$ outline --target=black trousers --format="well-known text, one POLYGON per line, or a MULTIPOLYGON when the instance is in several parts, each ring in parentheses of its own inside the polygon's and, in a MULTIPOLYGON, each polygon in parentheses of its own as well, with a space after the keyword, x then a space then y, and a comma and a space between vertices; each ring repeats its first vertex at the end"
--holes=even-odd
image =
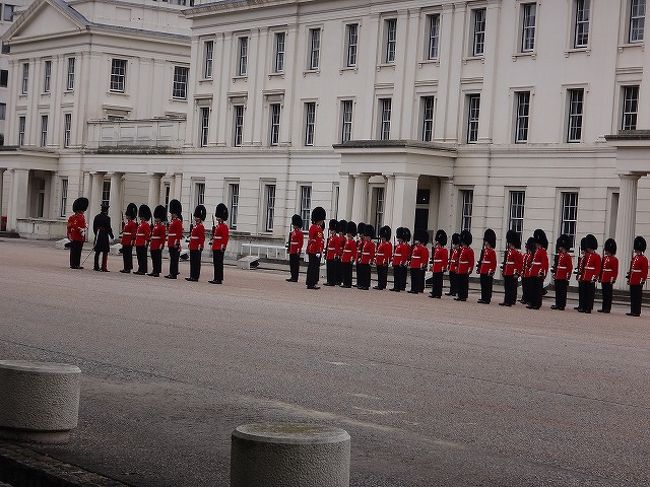
POLYGON ((351 262, 343 263, 342 261, 341 266, 342 278, 342 282, 343 286, 347 287, 351 287, 352 283, 353 275, 353 265, 351 262))
POLYGON ((363 264, 359 263, 357 266, 357 287, 365 289, 370 287, 371 281, 371 266, 368 264, 363 264))
POLYGON ((70 249, 70 267, 73 268, 79 267, 81 263, 81 257, 83 245, 83 241, 76 241, 74 240, 70 242, 69 251, 70 249))
POLYGON ((290 254, 289 258, 290 272, 290 277, 293 281, 297 282, 299 277, 300 261, 300 254, 290 254))
POLYGON ((382 266, 377 266, 378 283, 377 286, 380 289, 386 289, 387 285, 388 273, 388 268, 387 264, 382 266))
POLYGON ((410 269, 411 281, 411 291, 420 293, 424 291, 424 285, 425 269, 410 269))
POLYGON ((224 258, 224 252, 221 250, 213 250, 214 281, 221 283, 223 280, 224 270, 223 266, 224 258))
POLYGON ((136 246, 136 254, 138 265, 138 271, 136 272, 143 273, 147 273, 148 269, 147 246, 136 246))
POLYGON ((169 250, 170 265, 169 266, 169 275, 176 277, 179 273, 178 269, 179 267, 180 250, 176 247, 170 247, 169 250))
POLYGON ((326 269, 327 283, 330 285, 337 285, 337 280, 339 263, 336 259, 326 260, 326 269))
POLYGON ((567 297, 568 284, 569 284, 568 280, 555 280, 555 304, 557 308, 563 309, 566 307, 567 297))
POLYGON ((449 294, 452 296, 456 296, 458 292, 457 277, 457 273, 455 272, 449 272, 450 289, 449 294))
POLYGON ((486 274, 480 274, 481 296, 481 300, 490 303, 492 298, 493 290, 493 276, 486 274))
POLYGON ((582 310, 586 308, 586 293, 585 284, 587 284, 582 281, 578 281, 578 309, 582 310))
POLYGON ((344 269, 343 264, 340 260, 340 256, 338 260, 337 259, 338 264, 336 270, 336 285, 337 283, 339 285, 343 283, 344 279, 344 269))
POLYGON ((529 277, 529 297, 528 304, 534 308, 540 308, 542 304, 543 290, 543 285, 544 277, 529 277))
POLYGON ((152 274, 160 274, 162 271, 162 248, 157 250, 151 250, 152 270, 152 274))
POLYGON ((522 297, 521 301, 525 304, 529 304, 531 301, 531 277, 523 277, 522 280, 522 297))
POLYGON ((613 283, 602 283, 602 310, 607 312, 611 311, 613 296, 613 283))
POLYGON ((94 269, 100 269, 99 260, 101 255, 102 262, 101 265, 101 269, 106 270, 107 270, 108 252, 102 251, 95 251, 94 260, 94 269))
POLYGON ((457 286, 457 290, 458 298, 463 299, 467 299, 469 290, 469 274, 456 274, 457 286))
POLYGON ((443 287, 444 272, 437 272, 432 274, 432 287, 431 296, 436 297, 442 297, 443 287))
POLYGON ((641 313, 642 305, 643 285, 630 285, 630 295, 631 313, 633 314, 640 315, 641 313))
POLYGON ((200 278, 201 264, 201 260, 202 250, 190 250, 190 278, 198 280, 200 278))
POLYGON ((123 269, 130 271, 133 269, 133 246, 129 245, 128 246, 124 245, 122 248, 123 264, 124 265, 123 269))
POLYGON ((319 280, 320 266, 321 258, 315 254, 308 254, 309 259, 308 264, 307 277, 306 281, 307 287, 313 287, 317 285, 319 280))
POLYGON ((406 289, 406 285, 408 272, 407 268, 404 266, 394 266, 393 271, 394 269, 394 288, 398 290, 403 291, 406 289))
POLYGON ((595 295, 596 285, 594 282, 585 282, 585 306, 584 311, 592 311, 594 306, 595 295))
POLYGON ((503 276, 504 282, 504 303, 510 305, 516 304, 517 296, 517 279, 513 274, 508 276, 503 276))

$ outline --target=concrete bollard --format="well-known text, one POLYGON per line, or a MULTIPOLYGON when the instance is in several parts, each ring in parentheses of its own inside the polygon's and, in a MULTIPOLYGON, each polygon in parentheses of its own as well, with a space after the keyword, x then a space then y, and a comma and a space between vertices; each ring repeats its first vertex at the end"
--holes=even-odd
POLYGON ((0 437, 9 440, 43 443, 62 443, 68 441, 70 431, 77 426, 78 418, 81 370, 74 365, 18 360, 0 360, 0 437))
POLYGON ((300 424, 267 423, 243 425, 235 429, 232 434, 231 457, 231 487, 349 487, 350 457, 350 436, 345 430, 329 427, 310 424, 300 424))

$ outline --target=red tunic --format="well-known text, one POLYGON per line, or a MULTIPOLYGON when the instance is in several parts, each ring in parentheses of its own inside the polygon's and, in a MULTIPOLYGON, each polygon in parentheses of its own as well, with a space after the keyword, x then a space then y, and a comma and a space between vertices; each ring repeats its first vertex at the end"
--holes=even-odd
POLYGON ((411 269, 420 269, 425 268, 428 263, 428 249, 424 246, 420 244, 414 245, 411 253, 410 266, 411 269))
POLYGON ((164 224, 161 222, 155 224, 152 231, 151 240, 151 250, 158 250, 164 248, 166 237, 166 229, 164 224))
POLYGON ((320 225, 312 224, 309 230, 309 238, 307 248, 307 253, 313 255, 323 253, 324 243, 323 231, 320 225))
POLYGON ((405 265, 408 261, 411 251, 409 244, 405 243, 399 243, 396 247, 395 251, 393 255, 392 264, 394 268, 401 265, 405 265))
POLYGON ((460 256, 461 250, 460 248, 452 248, 451 250, 449 262, 448 266, 449 268, 449 272, 452 273, 457 273, 458 268, 458 264, 460 256))
POLYGON ((146 221, 141 221, 137 228, 136 234, 135 245, 136 247, 143 246, 147 245, 150 239, 151 233, 151 229, 150 224, 146 221))
POLYGON ((533 254, 532 252, 526 252, 523 257, 523 277, 527 278, 532 276, 531 272, 532 268, 533 254))
POLYGON ((346 240, 343 250, 341 261, 344 263, 350 263, 355 261, 357 257, 357 244, 354 239, 351 238, 346 240))
POLYGON ((385 241, 381 241, 378 246, 375 258, 375 262, 378 267, 383 266, 387 266, 391 260, 392 256, 392 246, 391 242, 385 241))
POLYGON ((190 236, 189 249, 190 251, 195 250, 203 250, 204 245, 205 241, 205 229, 203 223, 198 223, 193 226, 190 236))
POLYGON ((168 237, 168 248, 179 247, 182 240, 183 234, 183 225, 182 221, 178 218, 174 217, 171 221, 169 226, 168 237))
POLYGON ((547 275, 549 267, 549 261, 547 253, 544 248, 539 248, 534 253, 532 261, 530 265, 530 277, 544 277, 547 275))
POLYGON ((483 251, 483 258, 479 270, 479 274, 484 275, 494 275, 497 265, 497 258, 495 250, 491 248, 486 247, 483 251))
POLYGON ((523 256, 520 252, 515 249, 508 249, 506 256, 502 273, 503 276, 508 276, 521 275, 523 268, 523 256))
POLYGON ((335 260, 339 256, 340 248, 342 243, 340 238, 337 233, 329 237, 327 244, 326 260, 331 261, 335 260))
POLYGON ((431 268, 431 273, 443 273, 447 268, 449 263, 448 260, 448 248, 441 246, 435 246, 433 250, 433 260, 431 268))
POLYGON ((360 259, 361 264, 371 264, 375 258, 376 247, 375 243, 371 240, 366 240, 363 244, 362 251, 360 259))
POLYGON ((642 254, 633 256, 631 263, 629 279, 629 285, 643 285, 647 279, 648 275, 648 260, 646 256, 642 254))
POLYGON ((341 259, 343 254, 344 247, 346 243, 347 239, 345 235, 339 233, 338 237, 339 241, 339 244, 337 250, 338 251, 337 255, 339 259, 341 259))
POLYGON ((596 281, 600 275, 601 269, 601 259, 599 254, 590 251, 586 253, 583 259, 584 263, 583 271, 580 277, 580 282, 596 282, 596 281))
POLYGON ((600 283, 614 283, 618 276, 619 268, 619 264, 618 259, 614 256, 604 256, 602 263, 602 270, 600 278, 600 283))
POLYGON ((229 240, 229 228, 227 224, 221 222, 216 225, 213 235, 212 242, 212 250, 216 250, 225 251, 229 240))
POLYGON ((124 246, 133 246, 135 241, 138 226, 135 220, 127 220, 122 233, 121 244, 124 246))
POLYGON ((296 254, 301 254, 304 243, 304 236, 302 230, 298 229, 294 229, 290 234, 289 249, 289 254, 295 255, 296 254))
POLYGON ((460 252, 458 264, 457 274, 471 274, 473 270, 475 265, 475 261, 474 252, 471 247, 462 247, 460 252))
POLYGON ((554 277, 555 280, 558 281, 570 280, 573 268, 573 264, 571 255, 566 252, 560 252, 558 255, 558 259, 554 277))
POLYGON ((80 213, 75 213, 69 217, 67 225, 67 235, 69 240, 74 241, 79 241, 83 242, 85 239, 84 232, 86 228, 86 224, 84 215, 80 213))

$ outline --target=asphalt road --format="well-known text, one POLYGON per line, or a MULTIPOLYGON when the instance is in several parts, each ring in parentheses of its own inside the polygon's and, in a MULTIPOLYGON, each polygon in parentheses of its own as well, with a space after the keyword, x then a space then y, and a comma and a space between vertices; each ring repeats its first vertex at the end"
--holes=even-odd
POLYGON ((650 313, 639 319, 624 316, 626 309, 618 306, 610 316, 551 311, 547 301, 540 311, 432 299, 400 293, 335 289, 308 290, 302 285, 286 283, 281 273, 226 268, 226 285, 209 286, 210 269, 204 266, 203 282, 195 283, 120 274, 118 258, 111 257, 111 274, 68 270, 66 253, 45 244, 6 240, 0 243, 0 357, 42 359, 79 364, 84 374, 79 427, 70 445, 40 448, 53 456, 135 486, 228 486, 230 433, 237 425, 259 421, 311 421, 344 427, 352 436, 352 487, 463 486, 650 486, 650 313))

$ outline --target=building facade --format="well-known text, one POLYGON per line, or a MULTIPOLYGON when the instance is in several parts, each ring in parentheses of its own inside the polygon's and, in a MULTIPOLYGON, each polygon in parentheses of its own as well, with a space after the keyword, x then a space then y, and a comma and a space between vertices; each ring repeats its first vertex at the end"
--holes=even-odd
POLYGON ((102 199, 110 201, 115 218, 129 201, 156 203, 179 197, 188 213, 199 202, 211 207, 222 201, 229 206, 235 239, 284 242, 292 213, 308 216, 313 206, 324 206, 332 217, 381 224, 448 230, 470 229, 478 237, 490 226, 502 237, 510 227, 526 236, 543 227, 553 241, 561 232, 576 237, 591 231, 600 239, 616 236, 622 252, 628 252, 633 233, 650 234, 650 153, 646 129, 650 129, 650 112, 642 105, 650 87, 643 74, 650 61, 644 48, 646 0, 470 0, 301 0, 225 1, 179 6, 146 0, 127 2, 37 0, 4 38, 11 48, 11 90, 6 143, 19 147, 0 156, 0 167, 12 168, 11 199, 5 206, 12 227, 40 210, 38 198, 46 198, 47 217, 56 219, 68 212, 73 198, 84 193, 96 208, 102 199), (41 89, 48 60, 54 75, 49 96, 41 89), (75 60, 75 90, 67 90, 70 58, 75 60))

